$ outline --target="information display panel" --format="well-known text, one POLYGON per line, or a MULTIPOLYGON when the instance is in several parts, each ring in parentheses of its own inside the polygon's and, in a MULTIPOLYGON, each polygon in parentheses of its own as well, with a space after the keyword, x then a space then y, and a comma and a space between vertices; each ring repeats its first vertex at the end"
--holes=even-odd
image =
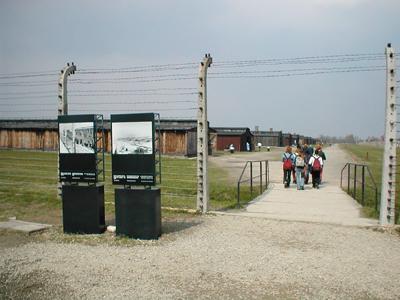
POLYGON ((97 144, 96 143, 96 115, 65 115, 63 116, 58 116, 59 142, 59 180, 63 182, 97 182, 98 178, 96 163, 97 144))
POLYGON ((154 113, 142 113, 140 114, 125 114, 111 115, 112 152, 112 180, 113 184, 134 185, 156 185, 155 152, 155 136, 154 113))

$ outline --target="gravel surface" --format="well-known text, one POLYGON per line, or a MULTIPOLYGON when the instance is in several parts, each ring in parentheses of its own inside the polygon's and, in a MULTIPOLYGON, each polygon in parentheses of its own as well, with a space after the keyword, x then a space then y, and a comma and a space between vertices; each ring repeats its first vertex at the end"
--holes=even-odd
POLYGON ((368 229, 296 222, 290 222, 232 216, 207 216, 198 218, 197 222, 192 222, 181 230, 164 234, 159 241, 147 241, 131 246, 117 246, 70 244, 50 242, 39 242, 24 244, 13 248, 0 246, 0 298, 59 299, 63 298, 90 299, 108 298, 117 299, 135 298, 148 299, 215 299, 392 299, 400 299, 400 240, 399 235, 368 229))
MULTIPOLYGON (((280 221, 240 216, 219 215, 192 218, 181 221, 163 223, 163 234, 159 241, 138 241, 126 243, 109 243, 111 236, 105 238, 93 237, 93 245, 82 244, 79 237, 61 235, 57 239, 47 238, 45 233, 38 239, 0 234, 0 299, 172 299, 400 299, 400 237, 397 231, 389 232, 380 229, 337 226, 325 224, 288 221, 280 221)), ((246 154, 236 156, 224 156, 214 163, 229 167, 233 175, 241 171, 243 161, 257 158, 246 154)), ((341 162, 348 160, 337 147, 329 148, 330 153, 344 156, 335 163, 331 160, 325 174, 326 184, 337 184, 337 176, 341 162)), ((255 153, 262 158, 277 153, 255 153)), ((271 179, 281 180, 281 173, 276 173, 271 179)))

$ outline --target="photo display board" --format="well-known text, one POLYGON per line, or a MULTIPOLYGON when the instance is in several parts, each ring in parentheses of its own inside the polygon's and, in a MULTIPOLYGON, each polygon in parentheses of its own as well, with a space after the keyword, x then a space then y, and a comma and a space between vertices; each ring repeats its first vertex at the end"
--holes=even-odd
POLYGON ((97 153, 96 136, 97 129, 96 131, 95 115, 64 115, 58 117, 59 141, 59 180, 67 182, 97 182, 96 153, 97 153))
POLYGON ((154 113, 143 113, 141 114, 125 114, 111 115, 112 154, 112 184, 135 185, 156 185, 155 151, 155 138, 154 113))

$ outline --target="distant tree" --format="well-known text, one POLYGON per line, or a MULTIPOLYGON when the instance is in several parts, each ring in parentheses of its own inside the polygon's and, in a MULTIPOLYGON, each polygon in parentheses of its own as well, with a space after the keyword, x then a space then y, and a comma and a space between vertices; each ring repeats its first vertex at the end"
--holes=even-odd
POLYGON ((325 144, 328 143, 358 143, 362 141, 362 139, 358 137, 353 134, 349 134, 343 137, 332 136, 324 135, 320 135, 317 140, 325 144))

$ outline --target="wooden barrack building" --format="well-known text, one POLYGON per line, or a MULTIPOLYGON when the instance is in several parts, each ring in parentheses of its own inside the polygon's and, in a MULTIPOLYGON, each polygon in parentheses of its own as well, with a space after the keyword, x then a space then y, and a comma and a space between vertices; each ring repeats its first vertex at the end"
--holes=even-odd
MULTIPOLYGON (((41 150, 46 151, 58 151, 58 124, 57 120, 0 120, 0 148, 15 149, 41 150)), ((197 152, 197 120, 161 120, 160 127, 161 138, 160 139, 162 154, 176 155, 195 156, 197 152)), ((107 152, 111 152, 111 144, 110 121, 105 119, 104 123, 105 133, 105 148, 107 152)), ((215 136, 215 131, 209 128, 209 133, 210 137, 215 136)))

